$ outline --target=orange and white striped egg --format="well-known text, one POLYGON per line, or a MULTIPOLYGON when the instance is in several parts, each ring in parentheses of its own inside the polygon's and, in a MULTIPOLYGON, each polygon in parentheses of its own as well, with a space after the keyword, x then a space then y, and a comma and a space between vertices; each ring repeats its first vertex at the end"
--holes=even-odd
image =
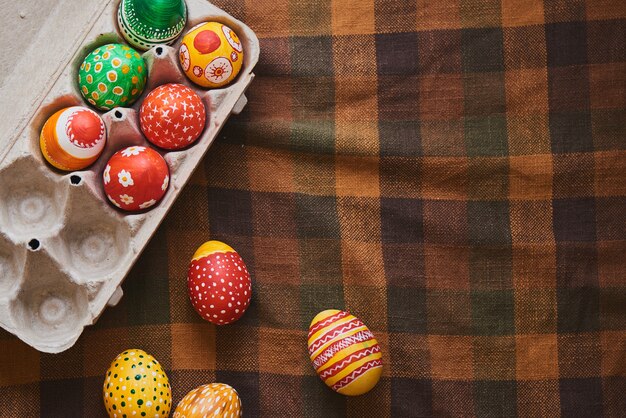
POLYGON ((45 159, 56 168, 67 171, 81 170, 95 162, 102 152, 106 142, 106 131, 104 122, 97 113, 90 109, 80 106, 74 106, 57 111, 47 120, 42 129, 40 137, 40 148, 45 159))
POLYGON ((206 417, 229 418, 242 417, 242 410, 240 398, 236 390, 227 384, 217 383, 211 383, 199 387, 189 392, 179 403, 173 415, 173 418, 201 418, 206 417))
POLYGON ((313 319, 309 328, 308 339, 308 349, 311 361, 316 372, 323 381, 333 390, 343 395, 354 396, 366 393, 376 385, 382 375, 382 355, 380 347, 373 334, 361 320, 347 312, 333 309, 321 312, 313 319))

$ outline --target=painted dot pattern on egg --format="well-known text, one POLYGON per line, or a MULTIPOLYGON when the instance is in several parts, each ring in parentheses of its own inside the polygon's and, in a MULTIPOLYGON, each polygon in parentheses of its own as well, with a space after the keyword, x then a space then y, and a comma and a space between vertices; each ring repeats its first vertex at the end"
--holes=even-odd
POLYGON ((243 260, 235 250, 223 244, 228 249, 195 256, 190 265, 188 273, 188 289, 191 302, 197 312, 206 320, 218 325, 225 325, 236 321, 241 318, 250 304, 252 292, 250 275, 243 260))
POLYGON ((351 396, 361 395, 372 389, 380 378, 382 371, 382 355, 380 347, 373 334, 361 320, 345 311, 333 310, 327 310, 318 314, 313 320, 309 328, 308 339, 308 348, 311 361, 318 375, 330 388, 339 393, 351 396))
POLYGON ((168 378, 161 365, 154 357, 142 350, 136 349, 131 349, 123 352, 114 359, 106 373, 103 388, 103 398, 106 410, 111 418, 135 417, 168 417, 171 409, 171 390, 168 378))
POLYGON ((165 149, 182 149, 194 143, 203 131, 206 120, 206 112, 204 104, 198 95, 191 89, 183 85, 170 83, 158 87, 148 94, 142 104, 140 111, 140 126, 147 139, 153 144, 165 149))
POLYGON ((118 44, 108 44, 97 48, 86 56, 80 67, 78 77, 79 88, 82 95, 91 105, 101 110, 109 110, 115 107, 131 106, 142 93, 147 80, 147 68, 145 62, 139 53, 126 45, 118 44))
POLYGON ((210 417, 233 418, 242 416, 242 410, 241 401, 236 390, 229 385, 218 383, 214 383, 201 386, 189 392, 179 403, 173 415, 174 418, 193 418, 210 417))

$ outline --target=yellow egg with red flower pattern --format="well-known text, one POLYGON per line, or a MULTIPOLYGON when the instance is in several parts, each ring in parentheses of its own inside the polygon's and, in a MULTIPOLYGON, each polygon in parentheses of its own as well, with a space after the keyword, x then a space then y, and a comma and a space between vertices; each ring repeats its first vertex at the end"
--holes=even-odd
POLYGON ((238 36, 230 27, 218 22, 205 22, 194 27, 183 37, 179 51, 179 59, 183 70, 189 79, 200 86, 212 88, 223 87, 235 79, 241 70, 244 56, 243 44, 238 36))

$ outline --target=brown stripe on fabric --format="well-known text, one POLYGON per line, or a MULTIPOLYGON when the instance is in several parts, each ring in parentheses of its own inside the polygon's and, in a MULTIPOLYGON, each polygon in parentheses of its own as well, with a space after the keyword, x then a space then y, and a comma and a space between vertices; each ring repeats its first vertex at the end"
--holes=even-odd
POLYGON ((390 360, 394 366, 391 371, 393 377, 418 378, 423 379, 430 376, 430 354, 427 337, 423 335, 419 335, 403 333, 389 333, 389 346, 390 360))
POLYGON ((553 156, 553 194, 554 198, 564 198, 594 196, 593 182, 594 178, 594 160, 592 154, 584 154, 558 154, 553 156))
MULTIPOLYGON (((350 312, 354 312, 359 314, 366 325, 368 326, 380 343, 386 345, 386 341, 381 342, 379 332, 388 329, 388 323, 387 298, 386 289, 381 286, 372 286, 364 280, 361 283, 348 286, 344 286, 344 298, 346 307, 350 312)), ((383 352, 384 359, 387 354, 383 352)))
POLYGON ((509 0, 502 0, 501 7, 502 24, 504 27, 525 26, 544 24, 544 15, 543 2, 539 1, 509 0))
POLYGON ((298 241, 293 239, 268 237, 260 236, 254 239, 255 257, 256 262, 255 277, 258 283, 277 284, 285 284, 298 285, 300 274, 299 267, 299 252, 298 241))
POLYGON ((379 159, 375 157, 369 157, 337 156, 335 160, 336 192, 337 196, 368 198, 376 198, 380 196, 379 185, 379 159))
POLYGON ((216 363, 215 368, 218 370, 226 370, 234 372, 255 372, 259 370, 259 347, 260 341, 259 336, 260 328, 247 326, 231 327, 224 326, 222 327, 217 327, 215 336, 216 346, 216 363))
POLYGON ((381 244, 376 242, 372 243, 368 242, 352 241, 349 239, 343 239, 341 250, 343 280, 345 285, 350 286, 354 285, 371 286, 377 287, 384 286, 386 282, 381 244))
POLYGON ((588 0, 586 3, 586 7, 587 19, 592 20, 604 20, 626 18, 626 5, 619 2, 616 4, 608 0, 588 0))
POLYGON ((544 200, 552 198, 553 156, 548 154, 540 155, 514 156, 509 157, 509 195, 512 200, 544 200))
POLYGON ((500 10, 501 6, 500 0, 460 0, 460 14, 463 27, 491 27, 502 25, 501 12, 500 10))
POLYGON ((593 109, 618 109, 626 107, 626 63, 608 63, 606 64, 597 64, 589 66, 589 78, 590 104, 593 109))
POLYGON ((424 76, 419 78, 420 120, 428 121, 433 120, 456 120, 462 118, 464 105, 463 80, 462 75, 458 74, 437 74, 439 75, 424 76))
POLYGON ((291 193, 296 190, 296 184, 294 162, 292 154, 284 150, 276 149, 269 149, 258 147, 248 147, 246 152, 250 157, 248 161, 248 166, 249 180, 251 189, 257 192, 268 192, 291 193))
POLYGON ((536 201, 510 201, 510 207, 511 215, 510 219, 512 240, 513 244, 531 243, 535 243, 539 244, 544 243, 548 244, 554 242, 554 235, 552 231, 552 208, 551 201, 536 201))
POLYGON ((0 350, 3 354, 0 358, 0 370, 3 370, 0 374, 0 387, 4 387, 16 385, 21 385, 38 381, 40 377, 40 353, 33 348, 18 340, 13 338, 0 340, 0 350))
POLYGON ((449 200, 466 200, 468 196, 468 179, 469 159, 462 157, 426 157, 419 160, 420 165, 416 164, 415 170, 420 173, 428 173, 427 177, 422 174, 419 178, 421 183, 420 192, 421 197, 427 199, 438 200, 442 199, 449 200))
POLYGON ((375 0, 363 0, 358 2, 354 2, 347 0, 331 0, 332 23, 332 31, 333 35, 367 34, 375 32, 375 0))
MULTIPOLYGON (((137 346, 132 346, 128 341, 129 334, 133 331, 130 327, 124 328, 101 328, 105 323, 99 323, 97 328, 87 328, 83 337, 85 365, 84 366, 84 372, 86 376, 92 376, 101 378, 104 382, 104 373, 109 367, 114 358, 120 353, 130 348, 139 348, 147 350, 144 344, 137 346)), ((159 353, 149 352, 160 361, 159 353)))
POLYGON ((461 28, 459 0, 444 2, 433 0, 426 0, 418 4, 416 29, 419 31, 425 30, 456 29, 461 28))
POLYGON ((519 334, 515 336, 516 346, 516 375, 518 380, 531 380, 535 381, 540 380, 557 379, 559 376, 558 351, 557 334, 545 333, 547 334, 519 334))
MULTIPOLYGON (((370 415, 373 411, 382 418, 392 417, 391 406, 391 398, 393 393, 392 386, 392 381, 388 378, 383 377, 372 391, 358 397, 348 397, 347 402, 347 416, 351 418, 357 418, 370 415)), ((383 368, 385 366, 383 361, 383 368)))
POLYGON ((424 155, 431 157, 438 157, 465 156, 465 150, 464 125, 462 120, 450 120, 448 121, 424 121, 420 123, 421 142, 424 155))
POLYGON ((320 1, 312 0, 301 0, 297 1, 288 1, 289 8, 290 22, 289 31, 291 36, 303 36, 323 34, 331 34, 331 16, 332 12, 331 5, 331 0, 324 0, 320 1))
POLYGON ((335 171, 335 159, 334 155, 305 154, 304 153, 293 155, 295 192, 321 196, 334 196, 336 190, 335 171))
POLYGON ((207 369, 211 370, 215 369, 216 363, 216 333, 215 326, 203 321, 203 323, 174 323, 171 327, 172 351, 172 368, 178 370, 203 370, 207 369))
POLYGON ((626 196, 626 177, 624 174, 626 171, 626 151, 615 151, 613 152, 598 152, 594 153, 594 172, 595 196, 626 196))
POLYGON ((600 334, 601 352, 601 360, 602 376, 615 376, 626 377, 626 364, 625 360, 626 346, 626 337, 622 331, 605 331, 600 334))
POLYGON ((580 378, 601 376, 602 363, 600 334, 596 333, 581 333, 579 334, 558 334, 558 341, 559 367, 559 376, 562 378, 580 378))
POLYGON ((516 380, 516 338, 513 336, 475 336, 473 341, 474 351, 474 375, 476 379, 483 380, 516 380), (498 368, 493 366, 498 364, 498 368))
POLYGON ((473 337, 469 336, 443 335, 428 335, 427 342, 430 351, 431 369, 431 375, 433 379, 454 380, 471 380, 474 378, 473 363, 473 337))
POLYGON ((249 187, 249 180, 247 167, 246 150, 237 145, 221 143, 217 143, 212 146, 221 151, 215 154, 210 153, 203 163, 208 183, 213 187, 229 189, 244 190, 249 187), (228 172, 228 176, 223 174, 228 172))
POLYGON ((503 43, 505 68, 508 70, 515 69, 540 68, 545 68, 547 57, 545 34, 544 25, 533 25, 527 26, 508 28, 503 28, 503 43))
POLYGON ((506 81, 506 110, 509 115, 530 115, 544 113, 548 111, 548 91, 547 72, 545 68, 535 68, 531 69, 511 70, 505 73, 506 81))
POLYGON ((469 248, 455 245, 425 245, 424 248, 426 283, 429 288, 453 290, 453 289, 464 290, 469 290, 470 283, 469 276, 469 248))
POLYGON ((517 333, 524 334, 531 334, 534 336, 539 334, 554 333, 557 331, 557 310, 556 306, 557 298, 557 290, 547 288, 545 289, 516 289, 514 294, 515 300, 515 328, 517 333))
POLYGON ((626 270, 621 259, 622 255, 626 253, 626 240, 619 240, 621 241, 599 242, 598 245, 598 271, 599 285, 606 288, 619 287, 623 286, 623 280, 626 275, 626 270))
POLYGON ((290 15, 289 10, 290 0, 284 0, 260 1, 258 0, 245 0, 246 19, 245 20, 246 24, 255 29, 256 35, 260 38, 289 36, 290 32, 290 15))
POLYGON ((12 386, 4 387, 0 386, 0 397, 2 400, 2 413, 7 416, 20 417, 30 417, 39 416, 43 412, 40 408, 40 388, 38 383, 26 384, 28 385, 15 383, 11 382, 12 386))
POLYGON ((306 350, 302 349, 302 341, 306 341, 306 334, 301 331, 269 328, 262 327, 259 331, 259 368, 260 372, 277 374, 298 376, 308 373, 311 366, 308 361, 306 350))
POLYGON ((516 244, 513 248, 513 257, 512 268, 515 289, 554 289, 556 286, 556 249, 554 243, 550 242, 549 243, 535 244, 528 243, 522 244, 516 244))
POLYGON ((529 381, 521 381, 517 382, 517 407, 520 412, 519 417, 526 417, 561 416, 559 392, 559 381, 555 379, 550 380, 546 378, 545 379, 529 381))

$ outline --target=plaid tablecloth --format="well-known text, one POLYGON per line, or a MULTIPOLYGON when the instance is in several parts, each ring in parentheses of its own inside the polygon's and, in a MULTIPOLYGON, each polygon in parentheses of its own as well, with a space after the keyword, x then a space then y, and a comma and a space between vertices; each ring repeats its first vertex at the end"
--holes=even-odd
POLYGON ((621 0, 422 0, 221 0, 216 3, 251 26, 261 38, 262 52, 246 111, 231 120, 124 284, 125 295, 119 306, 107 310, 96 325, 87 329, 74 348, 60 355, 40 354, 5 332, 0 333, 0 416, 105 417, 101 396, 102 375, 115 355, 129 347, 143 348, 161 361, 170 376, 175 404, 196 385, 216 381, 232 384, 242 396, 245 416, 288 417, 566 416, 571 417, 625 417, 626 411, 626 3, 621 0), (384 351, 385 374, 377 387, 367 395, 349 399, 332 393, 314 373, 306 354, 306 330, 313 315, 325 308, 348 309, 371 327, 384 351), (252 306, 239 323, 219 328, 202 321, 189 304, 185 285, 188 262, 197 246, 210 238, 226 241, 242 254, 255 280, 252 306))

